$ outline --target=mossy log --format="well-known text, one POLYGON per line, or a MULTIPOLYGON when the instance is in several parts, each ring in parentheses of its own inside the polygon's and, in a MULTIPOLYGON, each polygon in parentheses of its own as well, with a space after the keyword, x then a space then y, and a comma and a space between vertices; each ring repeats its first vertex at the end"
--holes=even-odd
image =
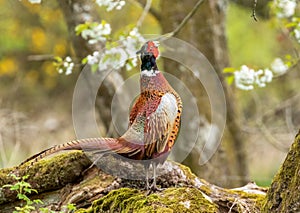
MULTIPOLYGON (((189 168, 175 162, 167 161, 161 169, 166 171, 163 175, 159 176, 157 180, 158 184, 164 190, 148 194, 144 187, 144 181, 136 181, 120 179, 104 173, 96 167, 89 168, 91 162, 80 150, 62 154, 49 159, 44 159, 38 162, 28 169, 26 164, 18 169, 19 175, 30 174, 28 182, 40 193, 31 197, 33 199, 41 199, 44 203, 39 207, 44 207, 52 210, 59 211, 68 203, 76 204, 77 209, 76 212, 229 212, 259 212, 265 198, 266 190, 257 186, 253 183, 250 183, 244 187, 232 189, 226 189, 210 184, 204 180, 198 178, 191 172, 189 168)), ((0 212, 12 212, 15 206, 20 206, 20 201, 16 200, 16 194, 11 192, 8 188, 1 187, 6 184, 13 184, 14 180, 7 175, 12 172, 16 172, 16 168, 10 169, 2 169, 0 175, 0 212)))
POLYGON ((41 206, 58 212, 69 203, 76 204, 77 209, 75 212, 169 212, 271 212, 300 212, 300 198, 299 194, 300 178, 300 134, 299 132, 288 154, 278 173, 274 178, 271 186, 268 191, 264 188, 256 186, 253 182, 243 187, 231 189, 221 188, 195 176, 189 168, 174 162, 168 161, 159 169, 164 171, 156 180, 163 190, 149 194, 144 188, 144 181, 134 181, 117 178, 105 173, 94 166, 90 168, 91 162, 82 151, 75 151, 61 154, 48 159, 40 160, 28 169, 28 164, 21 166, 18 170, 11 168, 0 170, 0 212, 12 212, 15 206, 20 206, 20 202, 15 198, 17 194, 2 186, 6 184, 14 184, 14 179, 7 174, 16 173, 20 176, 29 175, 28 182, 40 193, 31 197, 33 199, 40 199, 44 202, 41 206))

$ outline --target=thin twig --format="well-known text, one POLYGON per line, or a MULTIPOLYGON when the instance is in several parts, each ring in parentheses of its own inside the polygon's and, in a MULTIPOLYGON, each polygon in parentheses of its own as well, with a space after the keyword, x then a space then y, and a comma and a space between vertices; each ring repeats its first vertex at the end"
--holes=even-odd
POLYGON ((141 26, 150 9, 151 8, 152 0, 147 0, 146 4, 142 13, 138 21, 137 22, 136 26, 139 27, 141 26))
POLYGON ((251 18, 252 16, 254 20, 257 21, 258 21, 257 17, 256 16, 256 12, 257 0, 254 0, 252 11, 252 13, 251 18))
POLYGON ((176 36, 179 32, 185 25, 188 21, 195 13, 200 6, 204 1, 205 0, 199 0, 193 8, 189 13, 177 27, 174 31, 171 32, 172 36, 176 36))
POLYGON ((27 58, 28 61, 50 61, 54 59, 54 55, 50 54, 44 54, 40 55, 29 55, 27 58))
POLYGON ((188 21, 195 13, 200 6, 205 0, 199 0, 188 14, 178 26, 171 32, 163 35, 157 38, 158 39, 155 39, 160 41, 168 39, 168 38, 176 36, 185 25, 188 21))
POLYGON ((230 207, 229 211, 227 212, 230 213, 231 213, 235 205, 236 207, 237 203, 237 198, 235 198, 235 199, 231 206, 230 207))
MULTIPOLYGON (((149 12, 155 19, 156 17, 157 21, 160 21, 161 20, 161 16, 159 12, 159 10, 158 12, 155 8, 151 7, 149 8, 149 12)), ((143 3, 145 2, 143 1, 129 0, 129 2, 132 2, 130 3, 143 7, 144 9, 147 3, 143 3)))

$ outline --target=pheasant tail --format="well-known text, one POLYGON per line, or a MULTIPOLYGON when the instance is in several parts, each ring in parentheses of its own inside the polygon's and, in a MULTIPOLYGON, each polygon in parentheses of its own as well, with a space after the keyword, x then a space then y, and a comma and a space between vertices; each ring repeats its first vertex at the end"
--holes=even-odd
POLYGON ((118 139, 110 138, 87 138, 89 139, 84 139, 71 141, 67 143, 63 144, 56 145, 32 156, 21 163, 20 166, 30 161, 31 161, 30 167, 31 166, 36 162, 52 154, 57 153, 61 151, 68 150, 80 150, 89 151, 98 150, 102 152, 114 151, 118 152, 122 149, 122 145, 120 144, 118 139))

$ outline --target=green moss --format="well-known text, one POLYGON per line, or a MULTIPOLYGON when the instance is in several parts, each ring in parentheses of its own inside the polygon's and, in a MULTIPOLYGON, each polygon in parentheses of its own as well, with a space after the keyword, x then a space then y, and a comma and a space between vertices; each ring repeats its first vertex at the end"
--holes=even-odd
POLYGON ((190 168, 186 166, 185 166, 182 164, 176 162, 172 162, 175 164, 183 171, 187 178, 186 179, 190 180, 194 180, 194 179, 198 177, 193 173, 192 172, 190 168))
POLYGON ((300 181, 299 177, 300 171, 300 131, 296 137, 294 142, 291 147, 287 156, 279 171, 274 178, 271 186, 267 194, 267 198, 264 207, 264 212, 296 212, 300 211, 300 204, 299 189, 300 181))
POLYGON ((194 188, 171 188, 167 189, 162 192, 151 194, 147 196, 145 193, 135 189, 121 188, 122 189, 112 191, 107 195, 98 200, 94 201, 92 207, 86 211, 81 210, 77 212, 136 212, 140 213, 157 212, 217 212, 217 206, 209 201, 204 197, 200 191, 194 188))

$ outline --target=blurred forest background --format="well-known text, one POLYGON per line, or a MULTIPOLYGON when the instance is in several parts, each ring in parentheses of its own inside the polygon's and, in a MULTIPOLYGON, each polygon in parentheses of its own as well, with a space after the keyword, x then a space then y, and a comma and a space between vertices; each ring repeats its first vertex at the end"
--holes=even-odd
MULTIPOLYGON (((53 145, 66 142, 75 138, 72 120, 72 98, 74 87, 80 71, 80 59, 75 60, 75 70, 71 75, 59 74, 50 59, 54 56, 74 56, 76 51, 72 45, 69 30, 60 6, 56 1, 44 1, 40 4, 31 4, 25 0, 20 1, 16 0, 7 1, 0 0, 0 95, 0 167, 8 167, 16 165, 29 156, 53 145)), ((264 88, 256 88, 250 91, 237 90, 233 84, 228 87, 235 95, 235 99, 228 100, 234 102, 239 120, 238 124, 244 140, 247 164, 249 171, 248 179, 256 181, 258 185, 267 186, 280 166, 297 131, 300 123, 299 66, 294 66, 286 74, 276 78, 264 88)), ((277 57, 282 57, 286 54, 293 54, 295 49, 295 42, 289 37, 289 33, 278 25, 276 18, 269 17, 265 11, 258 15, 258 23, 251 17, 252 11, 252 5, 241 5, 239 1, 229 1, 226 10, 225 26, 230 66, 238 69, 243 64, 256 68, 267 67, 277 57)), ((122 10, 109 13, 102 8, 96 9, 103 19, 109 22, 115 31, 121 30, 124 25, 135 24, 144 8, 134 1, 128 1, 122 10)), ((149 13, 139 30, 144 34, 157 34, 166 33, 161 29, 163 20, 158 20, 154 13, 149 13)), ((163 13, 161 0, 153 0, 152 7, 156 12, 163 13)), ((130 71, 124 71, 123 76, 138 72, 138 67, 130 71)), ((197 19, 202 14, 198 11, 197 19)), ((196 1, 191 1, 192 6, 196 1)))

